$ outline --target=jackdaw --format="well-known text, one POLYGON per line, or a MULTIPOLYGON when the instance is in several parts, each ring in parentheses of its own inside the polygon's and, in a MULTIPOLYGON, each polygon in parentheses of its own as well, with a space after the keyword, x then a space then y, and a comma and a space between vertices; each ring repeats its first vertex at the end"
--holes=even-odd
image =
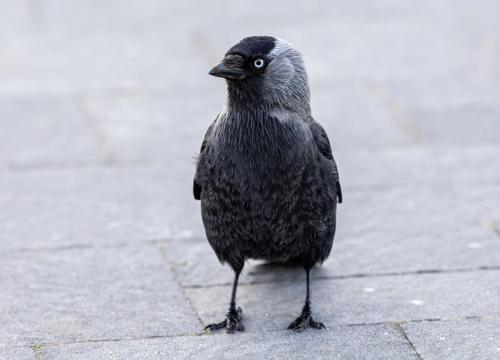
POLYGON ((309 326, 318 329, 324 328, 323 324, 312 319, 309 283, 311 267, 322 262, 330 255, 336 226, 336 205, 343 201, 337 168, 325 130, 311 115, 308 79, 301 54, 290 44, 283 40, 267 36, 252 36, 244 39, 229 49, 222 60, 208 74, 226 79, 228 94, 226 106, 209 127, 203 140, 194 178, 193 191, 195 199, 201 200, 202 218, 208 240, 220 261, 229 263, 235 273, 229 310, 224 321, 209 325, 204 329, 212 331, 226 327, 227 332, 242 331, 241 308, 236 307, 236 291, 239 277, 246 259, 263 259, 271 262, 300 264, 305 268, 307 281, 305 303, 299 317, 289 325, 288 329, 301 330, 309 326))

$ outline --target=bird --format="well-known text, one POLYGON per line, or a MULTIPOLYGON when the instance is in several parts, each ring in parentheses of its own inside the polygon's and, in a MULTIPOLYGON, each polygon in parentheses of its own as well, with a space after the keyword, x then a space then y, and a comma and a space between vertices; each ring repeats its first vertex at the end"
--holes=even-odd
POLYGON ((325 328, 324 324, 313 319, 310 290, 310 272, 315 265, 323 263, 331 252, 336 226, 337 203, 342 203, 342 194, 337 167, 326 131, 311 115, 310 96, 307 73, 301 53, 285 40, 271 36, 251 36, 243 39, 229 49, 221 62, 209 71, 210 75, 226 79, 227 97, 225 106, 206 131, 197 160, 193 184, 194 199, 201 200, 201 215, 207 239, 221 263, 228 263, 234 272, 229 309, 223 321, 205 326, 209 333, 223 328, 229 333, 244 330, 241 307, 236 307, 236 294, 240 274, 247 259, 260 259, 275 263, 293 263, 301 265, 306 273, 305 301, 300 315, 289 325, 287 329, 301 331, 309 327, 319 329, 325 328))

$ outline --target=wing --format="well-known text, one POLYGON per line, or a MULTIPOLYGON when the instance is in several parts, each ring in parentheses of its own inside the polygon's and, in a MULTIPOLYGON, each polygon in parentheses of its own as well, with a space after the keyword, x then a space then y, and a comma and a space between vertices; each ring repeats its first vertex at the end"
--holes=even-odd
MULTIPOLYGON (((196 172, 193 181, 193 195, 195 200, 200 200, 201 198, 202 187, 197 178, 199 164, 198 162, 196 172)), ((200 152, 200 157, 206 150, 210 139, 212 134, 213 128, 217 120, 216 118, 212 123, 207 130, 207 131, 202 142, 200 152)))
POLYGON ((313 119, 311 120, 310 127, 311 131, 313 135, 314 140, 318 149, 323 156, 328 159, 331 160, 334 166, 334 175, 336 182, 336 190, 339 203, 342 203, 342 193, 337 166, 333 156, 329 139, 326 132, 320 124, 313 119))

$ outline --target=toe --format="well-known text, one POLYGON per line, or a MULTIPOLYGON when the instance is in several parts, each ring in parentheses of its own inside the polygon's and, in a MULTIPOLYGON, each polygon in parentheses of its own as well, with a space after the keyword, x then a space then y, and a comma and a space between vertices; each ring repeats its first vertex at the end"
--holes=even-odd
POLYGON ((293 322, 289 325, 288 329, 293 330, 298 332, 302 331, 308 327, 311 327, 317 329, 324 329, 326 328, 324 324, 323 323, 314 321, 311 316, 301 316, 298 318, 293 322))
POLYGON ((325 325, 322 322, 318 322, 314 321, 311 317, 309 325, 313 328, 318 329, 326 329, 325 325))
POLYGON ((240 332, 244 330, 244 328, 240 320, 231 320, 227 322, 226 328, 226 332, 229 333, 233 333, 236 331, 240 331, 240 332))
POLYGON ((302 331, 307 325, 308 321, 309 320, 302 317, 299 317, 288 326, 288 329, 296 331, 302 331))
POLYGON ((241 321, 240 320, 237 324, 236 329, 241 332, 242 331, 244 331, 244 327, 241 321))
POLYGON ((226 321, 222 321, 224 322, 210 324, 205 327, 204 330, 207 331, 213 332, 214 331, 224 328, 226 324, 226 321))

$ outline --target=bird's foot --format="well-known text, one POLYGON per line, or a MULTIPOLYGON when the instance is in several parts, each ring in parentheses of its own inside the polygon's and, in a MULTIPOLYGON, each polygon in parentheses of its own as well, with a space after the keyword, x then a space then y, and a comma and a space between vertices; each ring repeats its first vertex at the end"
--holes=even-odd
POLYGON ((206 331, 213 332, 217 330, 225 328, 227 333, 232 333, 236 330, 237 331, 243 331, 244 329, 242 322, 242 310, 239 306, 237 309, 230 309, 226 316, 226 319, 219 323, 215 323, 207 325, 204 329, 206 331))
POLYGON ((324 329, 326 328, 324 324, 320 322, 318 322, 314 320, 310 311, 303 311, 300 316, 291 323, 288 327, 288 329, 296 331, 301 331, 309 327, 317 329, 324 329))

